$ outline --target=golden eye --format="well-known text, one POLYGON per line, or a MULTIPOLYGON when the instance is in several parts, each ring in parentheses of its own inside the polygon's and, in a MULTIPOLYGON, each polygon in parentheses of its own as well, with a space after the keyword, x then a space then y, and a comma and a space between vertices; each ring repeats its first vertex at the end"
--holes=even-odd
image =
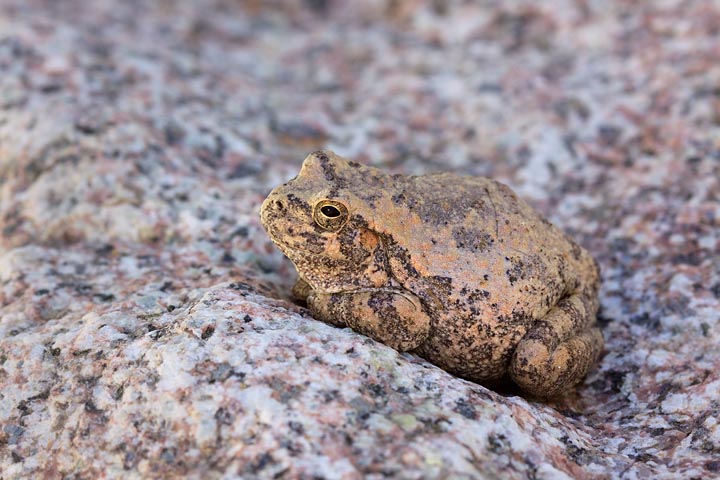
POLYGON ((331 231, 338 231, 344 226, 347 221, 349 216, 348 211, 346 206, 339 202, 330 200, 322 200, 316 204, 313 214, 314 221, 323 229, 331 231))
POLYGON ((339 211, 337 207, 330 205, 324 205, 320 210, 323 215, 330 218, 334 218, 340 216, 341 214, 340 209, 339 211))

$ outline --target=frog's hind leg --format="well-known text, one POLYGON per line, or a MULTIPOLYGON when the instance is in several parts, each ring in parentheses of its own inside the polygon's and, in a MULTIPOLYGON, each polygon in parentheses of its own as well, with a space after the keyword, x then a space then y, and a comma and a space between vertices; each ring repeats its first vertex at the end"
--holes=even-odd
POLYGON ((596 314, 598 306, 595 292, 571 294, 563 299, 541 319, 535 322, 519 343, 512 357, 509 370, 511 378, 526 392, 537 397, 546 398, 555 396, 580 382, 596 362, 603 347, 603 336, 596 324, 596 314))

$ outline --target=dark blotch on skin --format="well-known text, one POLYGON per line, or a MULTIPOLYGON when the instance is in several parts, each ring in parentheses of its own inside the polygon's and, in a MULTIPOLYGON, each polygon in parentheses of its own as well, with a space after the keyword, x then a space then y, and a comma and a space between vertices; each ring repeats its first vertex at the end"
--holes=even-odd
POLYGON ((385 237, 384 242, 388 251, 388 257, 397 259, 401 265, 403 270, 406 275, 412 278, 420 278, 419 272, 413 266, 411 257, 407 249, 401 246, 390 237, 385 237))
POLYGON ((522 259, 513 258, 511 261, 511 269, 506 270, 506 274, 509 280, 511 285, 513 285, 520 279, 525 279, 525 266, 522 259))
POLYGON ((474 252, 479 252, 486 251, 493 241, 494 241, 491 235, 484 231, 470 230, 463 226, 453 228, 453 237, 456 243, 459 248, 467 249, 474 252))
POLYGON ((314 154, 320 163, 322 169, 324 173, 325 179, 331 182, 335 181, 337 177, 335 170, 333 166, 329 161, 328 156, 324 152, 320 151, 321 152, 315 152, 314 154))
POLYGON ((406 332, 398 328, 402 324, 402 320, 394 304, 394 295, 386 292, 374 293, 367 302, 368 306, 372 309, 375 315, 386 320, 386 327, 395 331, 390 332, 394 338, 402 338, 406 336, 406 332))
MULTIPOLYGON (((307 203, 303 201, 293 194, 289 194, 286 198, 290 204, 290 207, 299 211, 304 215, 311 216, 312 212, 311 207, 307 203)), ((283 208, 282 203, 278 200, 278 206, 281 210, 283 208)))
POLYGON ((327 155, 324 151, 320 150, 313 152, 309 155, 316 157, 319 161, 324 162, 328 162, 329 159, 327 155))
POLYGON ((360 235, 360 231, 353 229, 343 229, 340 234, 340 249, 344 257, 349 261, 350 265, 356 265, 359 271, 364 270, 368 257, 374 253, 370 250, 365 245, 354 239, 360 235))

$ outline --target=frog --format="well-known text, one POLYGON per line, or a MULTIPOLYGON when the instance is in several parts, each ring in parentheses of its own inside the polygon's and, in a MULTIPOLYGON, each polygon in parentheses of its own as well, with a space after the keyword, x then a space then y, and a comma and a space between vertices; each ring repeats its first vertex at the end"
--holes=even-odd
POLYGON ((500 385, 506 382, 530 397, 553 398, 565 394, 582 381, 597 363, 605 344, 597 321, 600 268, 591 254, 502 183, 489 178, 444 172, 421 175, 394 174, 344 158, 330 150, 320 150, 307 155, 297 176, 272 190, 260 206, 260 220, 270 239, 294 264, 298 277, 291 293, 305 304, 314 318, 338 327, 348 328, 402 352, 415 354, 455 376, 483 385, 500 385))

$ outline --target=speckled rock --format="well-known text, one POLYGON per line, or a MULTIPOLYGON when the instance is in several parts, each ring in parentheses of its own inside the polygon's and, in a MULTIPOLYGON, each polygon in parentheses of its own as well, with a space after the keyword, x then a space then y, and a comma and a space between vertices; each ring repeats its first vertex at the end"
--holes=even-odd
POLYGON ((0 0, 0 478, 234 478, 720 478, 720 6, 709 1, 515 2, 165 1, 149 2, 0 0), (355 333, 327 326, 290 301, 293 268, 263 233, 256 212, 270 188, 294 175, 306 153, 325 147, 356 160, 408 175, 443 170, 489 176, 504 181, 589 250, 602 265, 601 318, 607 353, 576 393, 549 405, 457 379, 414 356, 400 353, 355 333))

